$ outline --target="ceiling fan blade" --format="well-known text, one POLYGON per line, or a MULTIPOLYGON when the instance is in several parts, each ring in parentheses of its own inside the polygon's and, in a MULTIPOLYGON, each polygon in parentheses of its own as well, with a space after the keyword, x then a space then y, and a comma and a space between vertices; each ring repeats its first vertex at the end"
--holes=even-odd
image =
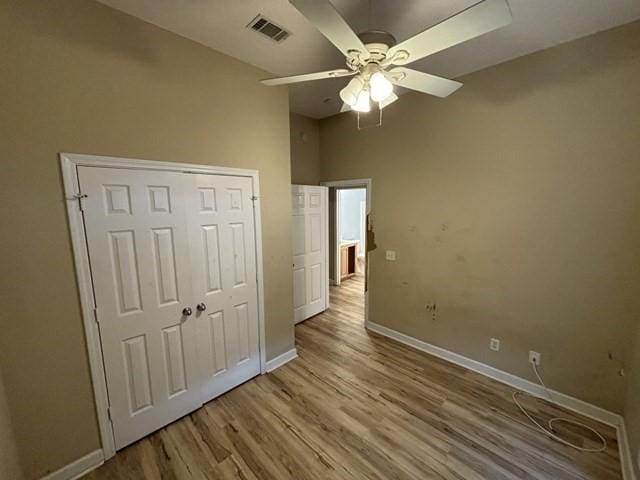
POLYGON ((440 97, 446 97, 455 91, 463 85, 462 83, 403 67, 396 67, 389 70, 388 77, 392 83, 402 87, 440 97))
POLYGON ((352 51, 360 52, 360 57, 362 60, 369 58, 369 53, 365 46, 355 33, 342 17, 329 0, 290 0, 297 10, 304 16, 336 47, 348 58, 352 51))
POLYGON ((345 69, 337 69, 334 70, 297 75, 285 77, 281 77, 261 80, 261 83, 268 86, 274 86, 317 80, 333 78, 338 78, 340 77, 353 75, 357 72, 345 69))
POLYGON ((513 20, 507 0, 484 0, 404 41, 391 48, 387 54, 387 58, 391 59, 396 52, 405 51, 409 55, 405 58, 399 55, 398 60, 391 63, 402 65, 410 63, 507 25, 513 20))

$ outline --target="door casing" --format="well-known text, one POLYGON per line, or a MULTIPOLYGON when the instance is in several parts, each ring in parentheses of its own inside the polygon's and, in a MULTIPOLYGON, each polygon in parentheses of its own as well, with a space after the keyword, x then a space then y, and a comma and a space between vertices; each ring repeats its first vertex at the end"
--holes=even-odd
POLYGON ((134 159, 66 153, 60 153, 60 158, 66 204, 77 280, 81 303, 81 310, 89 359, 93 390, 101 439, 103 460, 111 458, 115 453, 114 432, 109 418, 107 388, 93 292, 93 286, 81 205, 82 199, 76 167, 83 166, 139 170, 166 171, 251 177, 254 197, 254 222, 256 245, 256 271, 257 277, 260 366, 261 373, 266 373, 266 356, 265 333, 263 265, 260 193, 258 171, 225 167, 134 159))
MULTIPOLYGON (((356 188, 366 188, 366 216, 367 216, 365 229, 367 229, 372 225, 371 210, 372 180, 369 178, 353 179, 320 182, 320 185, 335 189, 356 188)), ((329 261, 334 263, 334 275, 338 279, 333 279, 336 285, 340 285, 339 274, 339 252, 340 236, 339 195, 336 194, 335 211, 332 216, 328 215, 328 219, 333 218, 336 223, 334 230, 335 238, 333 240, 336 246, 335 251, 329 253, 330 257, 329 261)), ((365 237, 365 279, 366 285, 369 285, 369 248, 365 237)), ((367 286, 365 290, 365 327, 370 320, 369 315, 369 290, 367 286)), ((329 243, 328 248, 331 248, 329 243)))

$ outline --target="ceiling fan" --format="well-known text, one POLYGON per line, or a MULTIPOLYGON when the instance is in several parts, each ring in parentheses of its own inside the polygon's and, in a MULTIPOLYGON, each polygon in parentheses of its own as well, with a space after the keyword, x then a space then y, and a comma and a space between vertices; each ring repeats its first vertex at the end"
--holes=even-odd
POLYGON ((356 35, 329 0, 289 0, 293 5, 335 46, 345 55, 347 68, 262 80, 263 85, 274 86, 331 78, 355 76, 339 93, 344 103, 341 111, 354 110, 358 112, 370 112, 372 101, 376 102, 381 110, 399 98, 393 91, 393 85, 445 98, 463 85, 458 82, 407 68, 403 66, 509 24, 512 18, 507 0, 484 0, 398 44, 391 33, 374 29, 356 35))

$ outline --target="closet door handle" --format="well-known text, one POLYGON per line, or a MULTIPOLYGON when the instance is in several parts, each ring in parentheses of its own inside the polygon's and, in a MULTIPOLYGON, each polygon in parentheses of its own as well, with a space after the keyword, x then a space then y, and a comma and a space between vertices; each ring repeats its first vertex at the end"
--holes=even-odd
POLYGON ((191 308, 192 307, 185 307, 184 309, 183 307, 182 314, 185 316, 190 316, 193 312, 191 308))
POLYGON ((199 303, 197 306, 197 310, 201 312, 206 310, 206 308, 207 308, 205 303, 199 303))

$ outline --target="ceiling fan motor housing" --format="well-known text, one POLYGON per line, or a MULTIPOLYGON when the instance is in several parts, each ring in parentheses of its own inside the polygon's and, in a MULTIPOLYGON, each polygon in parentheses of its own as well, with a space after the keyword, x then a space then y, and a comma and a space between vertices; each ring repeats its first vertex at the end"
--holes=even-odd
POLYGON ((367 49, 370 55, 369 62, 379 63, 386 58, 387 51, 397 43, 397 42, 394 36, 388 32, 380 30, 368 30, 357 35, 367 49))
POLYGON ((384 45, 388 48, 395 46, 397 42, 394 36, 388 32, 381 30, 368 30, 357 35, 365 46, 369 44, 380 44, 384 45))

